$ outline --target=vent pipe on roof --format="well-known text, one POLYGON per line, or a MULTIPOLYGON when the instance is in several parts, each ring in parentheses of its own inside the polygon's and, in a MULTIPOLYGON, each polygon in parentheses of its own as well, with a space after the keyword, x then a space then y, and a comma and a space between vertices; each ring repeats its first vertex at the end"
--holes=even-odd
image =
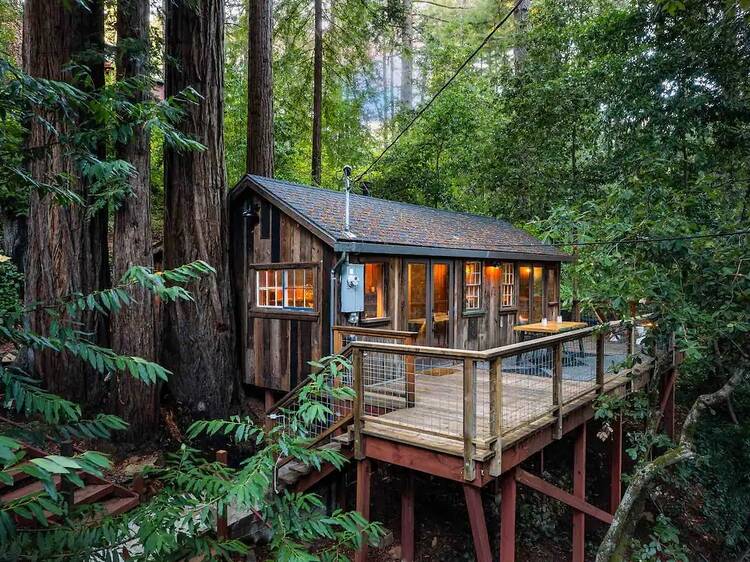
POLYGON ((350 190, 351 192, 350 178, 352 171, 352 167, 346 164, 343 169, 345 194, 345 213, 344 234, 346 237, 353 238, 350 229, 350 190))

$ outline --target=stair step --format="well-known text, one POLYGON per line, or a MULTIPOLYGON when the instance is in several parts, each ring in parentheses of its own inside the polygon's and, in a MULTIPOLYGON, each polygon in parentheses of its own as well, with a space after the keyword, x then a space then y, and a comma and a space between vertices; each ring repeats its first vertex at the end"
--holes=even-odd
POLYGON ((348 432, 336 436, 332 439, 336 442, 344 446, 348 446, 352 445, 354 441, 354 437, 352 433, 348 432))
MULTIPOLYGON (((27 496, 41 492, 43 490, 43 486, 42 482, 35 480, 34 482, 29 484, 18 486, 8 491, 0 496, 0 502, 5 503, 11 502, 27 496)), ((52 479, 59 490, 61 479, 60 481, 60 476, 56 476, 52 479)))
POLYGON ((95 502, 111 494, 114 489, 114 484, 105 483, 103 484, 90 484, 81 489, 77 489, 74 493, 74 505, 81 505, 95 502))
POLYGON ((121 514, 135 507, 139 504, 139 498, 136 496, 129 496, 125 497, 114 497, 107 500, 102 503, 102 506, 110 516, 115 516, 121 514))

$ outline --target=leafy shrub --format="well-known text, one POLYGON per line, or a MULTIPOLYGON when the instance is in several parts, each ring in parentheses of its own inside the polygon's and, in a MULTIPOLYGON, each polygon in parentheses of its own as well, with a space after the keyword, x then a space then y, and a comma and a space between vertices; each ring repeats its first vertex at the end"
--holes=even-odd
POLYGON ((9 317, 11 312, 18 310, 20 306, 21 285, 23 278, 21 274, 16 267, 8 257, 0 255, 0 319, 4 319, 9 317))

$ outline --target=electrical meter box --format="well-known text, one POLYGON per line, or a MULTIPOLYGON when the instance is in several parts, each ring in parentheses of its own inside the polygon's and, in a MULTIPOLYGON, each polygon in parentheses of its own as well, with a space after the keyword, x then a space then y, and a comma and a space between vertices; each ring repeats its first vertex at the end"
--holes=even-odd
POLYGON ((342 270, 341 287, 341 312, 346 313, 356 313, 364 311, 364 264, 348 264, 348 262, 342 270))

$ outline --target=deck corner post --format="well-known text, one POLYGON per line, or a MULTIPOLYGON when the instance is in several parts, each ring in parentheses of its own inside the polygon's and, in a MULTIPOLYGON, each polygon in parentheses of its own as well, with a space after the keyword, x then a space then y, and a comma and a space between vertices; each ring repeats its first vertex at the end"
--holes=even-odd
POLYGON ((553 348, 553 374, 552 378, 553 390, 553 404, 556 408, 556 423, 554 429, 554 439, 561 439, 563 432, 563 386, 562 382, 563 376, 563 347, 562 343, 556 343, 553 348))
MULTIPOLYGON (((368 459, 357 460, 356 506, 356 510, 363 518, 369 522, 370 518, 370 503, 371 481, 371 461, 368 459)), ((368 537, 363 534, 361 546, 355 553, 355 562, 366 562, 368 554, 368 537)))
POLYGON ((475 460, 476 416, 476 401, 477 397, 476 378, 476 361, 466 358, 463 364, 463 442, 464 472, 463 476, 466 481, 473 481, 476 476, 475 460))
POLYGON ((605 358, 605 333, 599 333, 596 338, 596 380, 597 394, 601 394, 604 390, 605 358))
POLYGON ((515 562, 516 530, 516 497, 517 493, 516 470, 512 469, 501 476, 501 501, 500 532, 500 562, 515 562))
POLYGON ((362 419, 364 403, 364 394, 363 375, 362 371, 363 361, 362 350, 358 348, 354 348, 352 354, 352 380, 355 393, 353 404, 353 422, 354 444, 354 459, 359 460, 364 459, 364 454, 362 442, 362 419))
MULTIPOLYGON (((585 422, 579 429, 575 438, 573 466, 573 495, 585 501, 586 459, 586 441, 587 425, 585 422)), ((584 562, 585 552, 585 512, 574 509, 572 523, 572 558, 573 562, 584 562)))
POLYGON ((489 472, 491 476, 498 477, 502 472, 502 436, 503 404, 502 359, 498 357, 491 359, 489 371, 490 397, 490 436, 494 441, 493 447, 494 453, 489 466, 489 472))
POLYGON ((415 490, 414 475, 411 470, 406 470, 403 474, 401 497, 401 546, 402 550, 401 558, 402 562, 414 562, 415 556, 415 490))
POLYGON ((622 460, 623 456, 622 441, 622 415, 620 414, 615 419, 613 428, 612 441, 610 445, 610 497, 609 510, 611 514, 615 513, 619 505, 622 498, 622 460))

